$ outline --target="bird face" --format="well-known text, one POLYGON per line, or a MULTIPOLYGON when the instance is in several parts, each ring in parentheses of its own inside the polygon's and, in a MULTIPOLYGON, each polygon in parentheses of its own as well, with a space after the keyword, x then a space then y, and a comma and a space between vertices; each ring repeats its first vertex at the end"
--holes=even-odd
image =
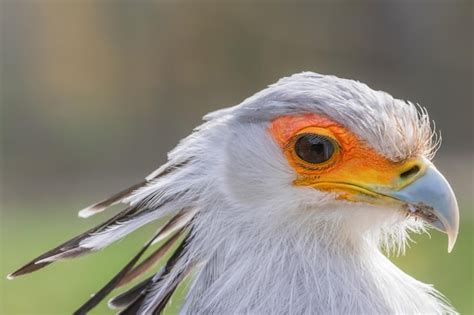
POLYGON ((368 143, 340 124, 323 115, 313 114, 304 114, 300 115, 286 115, 273 119, 269 128, 270 133, 282 152, 296 176, 292 184, 296 187, 309 187, 318 191, 335 195, 337 200, 393 208, 410 217, 415 216, 449 235, 449 252, 454 245, 457 236, 459 216, 457 203, 453 191, 445 179, 427 158, 421 155, 414 155, 401 160, 394 161, 374 150, 368 143))
MULTIPOLYGON (((323 227, 332 226, 338 231, 340 222, 345 221, 344 231, 354 230, 358 236, 369 230, 393 235, 413 228, 417 229, 426 223, 448 234, 450 251, 456 240, 459 222, 458 206, 453 191, 446 180, 430 161, 438 143, 426 110, 409 102, 396 99, 387 93, 373 90, 359 82, 311 73, 301 73, 281 80, 244 101, 240 105, 213 113, 204 118, 211 121, 222 119, 225 129, 222 133, 232 132, 231 144, 226 147, 228 163, 222 168, 228 175, 225 184, 226 192, 235 197, 237 203, 251 203, 251 210, 261 205, 272 210, 272 218, 282 224, 300 219, 296 225, 309 222, 308 215, 320 222, 333 221, 323 227), (303 210, 289 220, 287 209, 303 210), (264 126, 265 132, 260 132, 258 126, 264 126), (303 211, 310 207, 315 211, 303 211)), ((355 232, 350 231, 344 234, 351 237, 355 232)))

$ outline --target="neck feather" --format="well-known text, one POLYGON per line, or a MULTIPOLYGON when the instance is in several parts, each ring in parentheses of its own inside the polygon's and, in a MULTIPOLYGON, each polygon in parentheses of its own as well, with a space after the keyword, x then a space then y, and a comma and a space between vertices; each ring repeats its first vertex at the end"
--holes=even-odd
POLYGON ((200 256, 204 261, 191 286, 183 312, 211 313, 296 314, 344 314, 426 313, 437 314, 455 312, 433 288, 414 279, 399 269, 384 256, 372 238, 338 239, 336 235, 329 234, 334 228, 326 229, 322 226, 309 232, 306 228, 292 228, 288 226, 263 226, 257 227, 255 222, 228 224, 232 221, 227 212, 221 217, 215 212, 202 215, 195 224, 194 229, 195 236, 189 250, 193 257, 200 256), (209 226, 222 227, 209 230, 209 226))

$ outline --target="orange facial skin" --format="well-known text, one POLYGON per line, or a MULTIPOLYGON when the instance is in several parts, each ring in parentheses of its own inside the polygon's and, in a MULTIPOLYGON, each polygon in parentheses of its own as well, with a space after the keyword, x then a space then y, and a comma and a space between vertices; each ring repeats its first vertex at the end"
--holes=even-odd
POLYGON ((336 192, 339 198, 351 201, 361 201, 372 202, 384 197, 392 199, 382 193, 386 189, 399 189, 409 184, 413 179, 408 180, 401 177, 402 173, 415 165, 423 167, 417 158, 399 162, 394 162, 382 156, 351 132, 339 124, 324 116, 313 114, 306 114, 297 116, 284 116, 277 118, 272 121, 269 129, 274 139, 284 152, 289 164, 296 172, 297 178, 294 182, 294 186, 308 186, 325 191, 336 192), (317 164, 308 163, 300 158, 295 151, 295 143, 300 134, 312 133, 327 136, 336 143, 334 153, 328 161, 317 164))

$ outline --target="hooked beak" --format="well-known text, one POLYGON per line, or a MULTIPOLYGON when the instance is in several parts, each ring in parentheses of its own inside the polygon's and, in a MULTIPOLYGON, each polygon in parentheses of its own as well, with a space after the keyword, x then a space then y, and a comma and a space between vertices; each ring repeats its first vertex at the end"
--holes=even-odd
POLYGON ((428 165, 423 173, 411 183, 399 190, 391 193, 386 194, 398 200, 406 203, 408 209, 411 213, 420 217, 435 228, 447 234, 448 236, 448 252, 452 251, 457 238, 459 226, 459 210, 455 195, 451 187, 443 175, 429 162, 424 162, 428 165))
POLYGON ((364 167, 358 165, 338 175, 330 181, 324 180, 319 182, 311 178, 307 180, 303 178, 303 184, 309 182, 311 186, 319 189, 338 193, 339 198, 356 202, 363 202, 373 204, 391 204, 402 205, 409 215, 420 218, 430 225, 448 235, 448 252, 452 251, 457 238, 459 226, 459 212, 455 194, 447 181, 431 162, 424 158, 417 158, 398 164, 393 164, 382 170, 375 169, 372 165, 364 167))
POLYGON ((399 210, 401 205, 408 214, 422 219, 437 229, 448 234, 449 243, 448 252, 452 250, 458 234, 459 224, 459 212, 457 202, 453 191, 445 178, 421 153, 398 161, 388 159, 349 132, 342 126, 325 117, 313 114, 295 116, 282 116, 272 121, 270 131, 274 139, 280 146, 289 164, 295 171, 297 176, 293 182, 294 186, 309 187, 320 191, 333 193, 335 198, 346 201, 379 205, 395 205, 399 210), (323 135, 333 139, 337 143, 336 148, 329 159, 318 163, 313 162, 301 157, 297 151, 295 142, 298 136, 306 133, 323 135))

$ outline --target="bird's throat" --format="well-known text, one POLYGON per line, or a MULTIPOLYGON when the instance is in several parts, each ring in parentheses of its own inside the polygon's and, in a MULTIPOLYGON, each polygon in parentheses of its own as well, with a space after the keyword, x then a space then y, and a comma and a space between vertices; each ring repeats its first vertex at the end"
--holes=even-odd
POLYGON ((336 313, 378 314, 397 313, 435 313, 446 309, 446 306, 433 296, 433 289, 414 280, 396 267, 376 247, 364 246, 357 248, 352 244, 345 247, 339 246, 310 237, 291 238, 280 237, 265 241, 261 240, 223 240, 197 275, 192 289, 189 294, 188 307, 199 313, 238 313, 273 314, 287 313, 294 314, 319 313, 323 314, 336 313))

